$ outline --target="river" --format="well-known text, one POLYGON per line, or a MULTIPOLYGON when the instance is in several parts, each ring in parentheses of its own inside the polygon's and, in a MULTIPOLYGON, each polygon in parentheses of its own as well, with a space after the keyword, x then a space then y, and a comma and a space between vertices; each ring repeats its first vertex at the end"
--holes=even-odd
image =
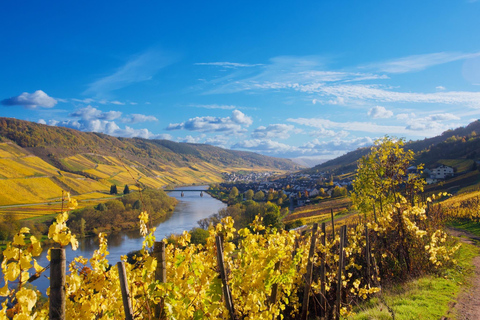
MULTIPOLYGON (((155 236, 158 241, 172 234, 181 234, 185 230, 189 230, 198 226, 197 221, 205 218, 217 212, 227 205, 203 192, 203 197, 199 196, 201 191, 209 188, 206 186, 190 186, 176 189, 198 190, 198 192, 184 192, 184 197, 181 197, 181 191, 175 191, 169 192, 169 195, 179 200, 179 202, 170 218, 156 226, 155 236)), ((113 265, 120 261, 120 257, 132 251, 141 249, 143 239, 140 235, 138 230, 132 230, 113 234, 108 236, 108 249, 109 253, 108 260, 113 265)), ((68 265, 76 256, 82 256, 86 258, 90 258, 95 250, 98 249, 98 237, 79 239, 79 248, 74 252, 69 245, 66 249, 67 263, 67 271, 68 265)), ((35 286, 44 294, 50 282, 47 278, 49 275, 48 269, 41 277, 32 283, 35 286)), ((47 266, 49 262, 46 257, 46 249, 38 259, 38 263, 42 266, 47 266)), ((0 271, 1 278, 0 283, 3 283, 3 275, 0 271)))

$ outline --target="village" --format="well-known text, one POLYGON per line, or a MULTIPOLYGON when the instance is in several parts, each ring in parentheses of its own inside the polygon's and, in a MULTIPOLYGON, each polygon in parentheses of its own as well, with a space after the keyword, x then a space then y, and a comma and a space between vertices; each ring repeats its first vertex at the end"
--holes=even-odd
MULTIPOLYGON (((249 190, 256 192, 262 191, 266 198, 269 193, 283 193, 289 201, 291 206, 296 207, 303 206, 313 201, 317 201, 326 198, 333 198, 341 196, 346 196, 352 188, 353 175, 335 176, 327 172, 319 172, 311 174, 299 172, 281 175, 275 172, 250 172, 246 173, 223 173, 224 182, 218 185, 229 190, 235 186, 240 194, 244 194, 249 190)), ((430 169, 426 168, 422 170, 422 174, 427 184, 434 184, 455 176, 454 168, 444 165, 440 165, 430 169)), ((417 166, 412 166, 407 169, 407 173, 417 173, 417 166)))

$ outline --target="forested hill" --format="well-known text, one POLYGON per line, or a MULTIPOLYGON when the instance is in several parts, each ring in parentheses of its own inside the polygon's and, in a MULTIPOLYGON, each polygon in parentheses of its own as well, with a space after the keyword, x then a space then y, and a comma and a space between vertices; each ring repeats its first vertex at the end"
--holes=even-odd
MULTIPOLYGON (((422 140, 406 142, 405 147, 415 152, 416 156, 416 163, 422 163, 429 167, 436 165, 438 163, 449 162, 449 160, 457 160, 455 161, 469 160, 472 162, 480 159, 480 121, 476 120, 465 127, 460 127, 453 130, 448 130, 437 136, 422 140)), ((308 172, 330 172, 337 175, 355 171, 357 166, 356 161, 370 152, 370 148, 360 148, 344 155, 321 164, 306 170, 308 172)))
MULTIPOLYGON (((77 194, 98 191, 102 188, 109 188, 111 184, 121 185, 134 183, 134 178, 147 186, 160 187, 169 184, 184 184, 217 182, 221 181, 221 172, 250 171, 274 171, 297 170, 302 168, 290 160, 265 156, 249 152, 228 150, 209 145, 182 143, 165 140, 152 140, 136 138, 119 138, 97 133, 89 133, 66 128, 45 125, 9 118, 0 118, 0 188, 4 188, 0 195, 0 205, 6 201, 2 201, 2 194, 10 190, 14 193, 19 184, 26 184, 25 179, 49 179, 48 185, 53 183, 62 188, 77 194)), ((25 186, 29 191, 36 186, 25 186)), ((13 200, 6 203, 18 202, 13 200)))

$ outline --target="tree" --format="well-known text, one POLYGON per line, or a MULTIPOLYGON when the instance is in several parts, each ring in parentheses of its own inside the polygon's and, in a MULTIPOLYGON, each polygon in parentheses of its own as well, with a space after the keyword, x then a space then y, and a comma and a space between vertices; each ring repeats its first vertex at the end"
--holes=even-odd
POLYGON ((260 201, 264 200, 265 196, 264 192, 260 190, 261 191, 256 192, 254 196, 254 200, 259 201, 260 201))
POLYGON ((115 185, 111 185, 110 192, 110 194, 116 194, 118 193, 117 188, 117 186, 115 185))
POLYGON ((194 228, 190 231, 189 232, 191 236, 191 243, 196 244, 200 244, 204 245, 206 244, 206 240, 209 236, 209 231, 201 228, 195 227, 197 228, 194 228))
POLYGON ((337 186, 335 186, 332 193, 332 198, 335 197, 345 196, 347 195, 347 191, 346 188, 341 187, 337 186))
POLYGON ((140 200, 136 200, 133 204, 132 209, 139 209, 141 208, 141 204, 140 200))
MULTIPOLYGON (((379 209, 381 215, 387 206, 399 202, 400 186, 405 185, 404 191, 406 198, 413 203, 418 192, 423 190, 424 181, 418 173, 407 174, 407 170, 414 157, 413 151, 404 149, 404 140, 392 138, 385 136, 384 138, 377 140, 371 150, 370 154, 361 158, 358 162, 357 174, 353 184, 354 192, 352 195, 352 200, 355 206, 366 215, 373 211, 374 207, 379 209)), ((423 169, 423 165, 417 165, 417 172, 423 169)))
POLYGON ((319 193, 320 197, 328 197, 328 194, 326 193, 324 188, 320 188, 319 193))
POLYGON ((250 189, 249 190, 245 192, 245 196, 246 200, 252 200, 254 196, 254 191, 250 189))
POLYGON ((129 194, 130 192, 128 185, 125 185, 123 192, 123 194, 129 194))
POLYGON ((234 186, 231 190, 229 194, 229 199, 234 200, 238 197, 239 193, 238 188, 234 186))
POLYGON ((271 201, 275 198, 274 197, 272 192, 268 192, 267 197, 267 201, 271 201))
POLYGON ((107 205, 106 207, 105 203, 100 203, 94 208, 99 211, 103 211, 107 210, 107 205))

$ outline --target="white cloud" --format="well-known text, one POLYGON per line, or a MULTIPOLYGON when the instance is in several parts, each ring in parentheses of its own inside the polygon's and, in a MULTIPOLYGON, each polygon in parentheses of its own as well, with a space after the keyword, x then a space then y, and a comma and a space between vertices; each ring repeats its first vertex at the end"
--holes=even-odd
POLYGON ((122 119, 122 122, 135 124, 136 123, 146 122, 151 121, 158 121, 158 119, 154 116, 149 116, 141 114, 132 114, 122 119))
POLYGON ((381 106, 375 106, 368 111, 368 116, 374 119, 377 119, 382 118, 380 119, 390 118, 393 116, 393 112, 381 106))
POLYGON ((289 131, 290 132, 296 128, 292 125, 282 124, 272 124, 267 127, 261 126, 254 130, 251 136, 256 139, 286 139, 290 137, 289 131))
POLYGON ((324 128, 320 128, 319 130, 316 130, 309 133, 310 136, 317 137, 330 137, 343 138, 349 135, 349 134, 347 131, 343 130, 337 132, 333 130, 328 130, 324 128))
POLYGON ((172 63, 172 59, 161 52, 157 50, 150 50, 132 58, 112 74, 99 79, 90 84, 84 94, 93 94, 97 96, 102 96, 112 91, 120 89, 136 83, 144 82, 152 79, 152 78, 159 70, 172 63))
POLYGON ((480 52, 472 53, 448 52, 440 52, 436 53, 413 55, 383 62, 375 63, 364 66, 364 68, 374 69, 381 72, 394 73, 403 73, 419 71, 423 70, 429 67, 446 63, 480 56, 480 52))
POLYGON ((229 137, 228 137, 224 135, 216 135, 216 136, 208 138, 205 141, 206 144, 208 144, 221 147, 223 148, 227 148, 229 143, 229 137))
POLYGON ((443 86, 438 86, 437 85, 436 90, 440 91, 444 91, 447 89, 443 86))
POLYGON ((47 124, 52 125, 66 127, 71 128, 82 131, 104 133, 113 136, 127 137, 131 138, 136 137, 147 139, 164 138, 166 137, 161 135, 156 135, 152 133, 147 129, 135 129, 128 126, 122 129, 113 121, 94 119, 86 120, 88 119, 82 119, 78 120, 72 120, 60 121, 52 120, 47 124))
POLYGON ((91 106, 87 106, 87 107, 79 109, 74 112, 70 114, 70 116, 80 118, 86 120, 92 120, 96 119, 101 120, 113 120, 118 118, 122 116, 122 112, 118 111, 113 111, 103 112, 91 106))
POLYGON ((253 122, 252 118, 248 116, 245 115, 245 114, 238 110, 234 110, 232 113, 231 119, 236 123, 242 124, 247 126, 247 127, 251 125, 253 122))
POLYGON ((170 124, 167 128, 167 130, 184 130, 204 132, 224 132, 227 134, 232 134, 246 131, 244 127, 247 127, 253 123, 252 119, 244 114, 240 111, 234 110, 231 116, 223 118, 210 116, 192 118, 185 122, 174 124, 170 124))
POLYGON ((188 135, 184 138, 178 138, 177 140, 182 142, 189 143, 199 143, 205 136, 203 133, 202 135, 195 137, 188 135))
POLYGON ((258 139, 254 139, 250 140, 245 140, 235 144, 231 147, 237 149, 245 149, 257 151, 264 153, 271 153, 275 154, 282 153, 289 153, 293 152, 298 151, 297 147, 292 146, 278 142, 267 139, 268 140, 258 139))
POLYGON ((118 105, 125 105, 125 103, 118 101, 110 101, 111 104, 118 105))
POLYGON ((156 134, 156 136, 155 134, 153 138, 152 136, 152 139, 158 139, 169 140, 173 140, 173 137, 169 134, 156 134))
POLYGON ((39 119, 37 122, 40 124, 42 124, 46 125, 48 123, 43 119, 39 119))
POLYGON ((13 106, 20 105, 29 108, 33 109, 37 107, 52 108, 57 104, 57 100, 49 96, 42 90, 38 90, 33 93, 24 92, 18 96, 16 96, 2 100, 0 103, 6 106, 13 106))
POLYGON ((336 139, 328 141, 321 141, 317 139, 307 143, 300 147, 300 149, 303 149, 305 153, 314 154, 334 154, 339 155, 362 147, 369 146, 373 144, 373 139, 369 137, 360 137, 355 139, 346 140, 336 139))

